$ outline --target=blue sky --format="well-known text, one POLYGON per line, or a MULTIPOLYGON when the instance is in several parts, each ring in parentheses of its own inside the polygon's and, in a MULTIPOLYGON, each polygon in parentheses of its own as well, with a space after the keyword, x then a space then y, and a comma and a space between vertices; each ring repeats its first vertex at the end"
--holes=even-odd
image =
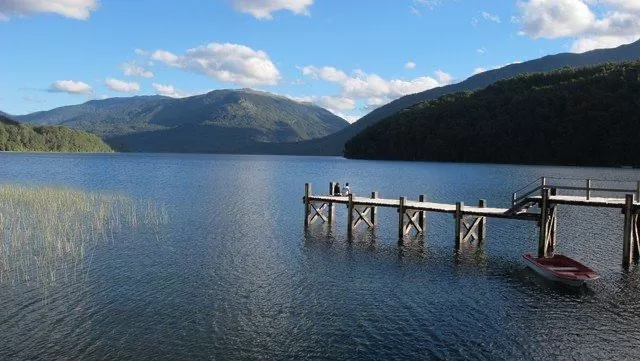
POLYGON ((578 52, 628 43, 640 37, 640 0, 219 0, 27 0, 0 0, 0 110, 13 114, 22 114, 109 97, 158 94, 179 97, 227 88, 254 88, 290 97, 300 101, 311 101, 353 121, 376 107, 404 95, 463 80, 480 71, 561 52, 578 52))

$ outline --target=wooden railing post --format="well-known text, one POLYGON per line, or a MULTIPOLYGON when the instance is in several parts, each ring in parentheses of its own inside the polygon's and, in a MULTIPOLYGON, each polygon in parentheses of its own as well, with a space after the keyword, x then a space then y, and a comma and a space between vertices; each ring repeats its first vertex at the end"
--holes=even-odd
POLYGON ((591 179, 587 179, 586 182, 586 198, 588 201, 591 197, 591 179))
MULTIPOLYGON (((371 206, 370 215, 370 220, 372 225, 374 226, 376 225, 376 221, 377 213, 376 215, 377 209, 377 207, 375 206, 371 206)), ((373 199, 377 199, 378 197, 378 192, 372 192, 371 194, 371 198, 373 199)))

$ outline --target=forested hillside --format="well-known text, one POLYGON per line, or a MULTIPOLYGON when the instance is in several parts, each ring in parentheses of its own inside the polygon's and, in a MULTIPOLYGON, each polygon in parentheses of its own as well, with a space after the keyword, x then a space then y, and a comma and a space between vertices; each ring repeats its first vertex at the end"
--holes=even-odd
POLYGON ((0 151, 45 151, 68 152, 112 152, 111 148, 95 135, 61 126, 31 126, 22 124, 0 114, 0 151))
POLYGON ((445 95, 436 100, 419 103, 370 127, 346 143, 345 156, 352 158, 534 164, 591 165, 613 166, 628 165, 640 165, 640 73, 640 61, 578 69, 565 69, 548 73, 525 75, 498 82, 482 90, 445 95))

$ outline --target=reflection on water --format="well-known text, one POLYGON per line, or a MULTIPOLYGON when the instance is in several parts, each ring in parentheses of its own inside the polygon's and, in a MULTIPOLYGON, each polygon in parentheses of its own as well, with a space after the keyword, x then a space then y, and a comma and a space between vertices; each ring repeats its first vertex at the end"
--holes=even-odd
POLYGON ((357 195, 379 190, 381 198, 425 194, 432 201, 476 203, 479 198, 486 198, 491 206, 508 206, 512 191, 540 176, 635 180, 640 177, 639 171, 609 169, 351 161, 335 158, 129 154, 98 155, 0 154, 2 183, 60 186, 83 190, 116 192, 166 205, 168 220, 166 238, 156 239, 146 232, 119 232, 114 241, 97 248, 85 283, 62 279, 48 294, 48 302, 43 302, 37 285, 0 283, 0 338, 0 359, 298 359, 638 359, 640 334, 640 270, 621 271, 622 216, 614 210, 559 208, 558 249, 597 270, 603 277, 587 289, 572 290, 538 279, 521 261, 522 253, 537 250, 537 227, 534 223, 489 218, 485 244, 465 244, 457 253, 453 245, 454 223, 450 215, 429 214, 426 237, 408 238, 397 244, 397 212, 379 208, 376 229, 359 228, 352 243, 346 237, 346 207, 337 207, 335 225, 316 224, 304 232, 302 197, 304 182, 313 182, 315 190, 325 189, 331 181, 349 182, 357 195))

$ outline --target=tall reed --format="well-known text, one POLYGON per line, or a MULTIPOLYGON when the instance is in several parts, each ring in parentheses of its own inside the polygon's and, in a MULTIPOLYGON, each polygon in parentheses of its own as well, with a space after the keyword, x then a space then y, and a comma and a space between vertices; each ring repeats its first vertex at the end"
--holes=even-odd
POLYGON ((138 228, 142 226, 157 230, 158 226, 168 224, 167 210, 149 201, 139 201, 120 194, 111 194, 52 187, 35 187, 11 185, 0 185, 0 282, 29 282, 36 281, 48 284, 61 277, 78 277, 78 271, 91 262, 91 255, 87 252, 102 242, 114 242, 114 235, 120 230, 138 228))

